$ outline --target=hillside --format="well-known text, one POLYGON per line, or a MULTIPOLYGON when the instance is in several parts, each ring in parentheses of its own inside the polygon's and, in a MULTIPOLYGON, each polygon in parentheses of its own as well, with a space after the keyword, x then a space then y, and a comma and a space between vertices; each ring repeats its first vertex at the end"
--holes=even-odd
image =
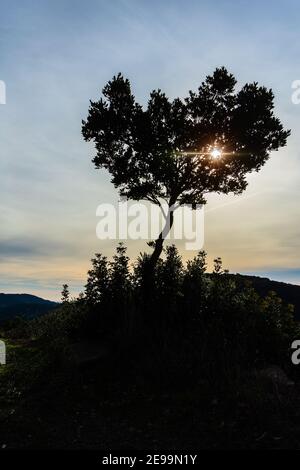
POLYGON ((21 316, 29 319, 44 314, 57 307, 58 303, 43 299, 39 297, 33 295, 27 294, 8 294, 0 293, 0 321, 4 321, 9 320, 17 316, 21 316))
POLYGON ((255 290, 262 296, 266 296, 270 291, 276 292, 279 297, 286 303, 293 304, 295 308, 295 318, 300 321, 300 286, 271 280, 267 278, 264 278, 256 276, 250 276, 237 274, 232 276, 237 280, 238 283, 244 284, 245 281, 250 281, 255 290))

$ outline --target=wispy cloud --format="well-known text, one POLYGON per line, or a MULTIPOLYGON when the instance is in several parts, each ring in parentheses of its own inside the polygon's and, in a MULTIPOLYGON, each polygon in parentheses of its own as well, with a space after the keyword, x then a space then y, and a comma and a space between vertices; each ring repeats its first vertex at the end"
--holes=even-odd
MULTIPOLYGON (((211 256, 221 255, 229 269, 258 271, 266 267, 282 269, 298 267, 297 253, 300 227, 298 205, 300 194, 300 137, 297 133, 300 108, 290 103, 291 81, 300 78, 298 63, 300 36, 298 21, 299 6, 297 1, 272 2, 272 16, 268 2, 252 2, 175 0, 171 2, 138 0, 95 1, 83 2, 67 0, 47 2, 17 0, 1 6, 0 33, 0 78, 7 83, 7 104, 0 107, 0 268, 2 289, 45 291, 47 284, 60 288, 60 280, 78 285, 83 282, 90 256, 96 251, 112 254, 116 242, 100 243, 95 236, 95 211, 98 203, 116 200, 117 196, 107 173, 94 170, 91 163, 93 148, 83 142, 80 134, 81 120, 86 117, 89 99, 99 97, 102 85, 120 70, 131 79, 134 91, 141 102, 145 103, 150 90, 160 87, 171 96, 185 96, 190 88, 196 88, 207 73, 219 65, 227 65, 241 82, 256 80, 273 88, 276 96, 276 112, 293 132, 287 149, 273 155, 260 174, 251 175, 245 199, 212 196, 207 207, 205 247, 211 256)), ((143 243, 129 243, 129 253, 133 257, 144 247, 143 243)))

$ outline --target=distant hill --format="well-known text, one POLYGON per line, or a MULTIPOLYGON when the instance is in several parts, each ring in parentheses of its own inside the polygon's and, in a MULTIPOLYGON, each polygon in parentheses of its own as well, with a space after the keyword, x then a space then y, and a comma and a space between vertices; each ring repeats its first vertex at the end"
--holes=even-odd
POLYGON ((12 319, 17 316, 21 316, 25 318, 30 319, 44 314, 55 308, 59 305, 58 303, 43 299, 39 297, 33 295, 25 294, 6 294, 0 293, 0 321, 6 321, 12 319))
POLYGON ((253 287, 260 295, 265 296, 271 291, 276 292, 279 297, 286 303, 293 304, 295 308, 295 318, 300 321, 300 286, 271 280, 267 278, 264 278, 256 276, 251 276, 236 274, 237 275, 232 275, 238 283, 244 284, 245 281, 250 281, 253 287))

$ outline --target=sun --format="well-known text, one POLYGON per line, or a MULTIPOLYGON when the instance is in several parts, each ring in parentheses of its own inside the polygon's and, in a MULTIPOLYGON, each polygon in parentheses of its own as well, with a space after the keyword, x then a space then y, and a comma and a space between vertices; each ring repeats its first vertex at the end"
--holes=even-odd
POLYGON ((218 159, 220 158, 222 154, 220 150, 216 148, 214 148, 210 153, 213 159, 218 159))

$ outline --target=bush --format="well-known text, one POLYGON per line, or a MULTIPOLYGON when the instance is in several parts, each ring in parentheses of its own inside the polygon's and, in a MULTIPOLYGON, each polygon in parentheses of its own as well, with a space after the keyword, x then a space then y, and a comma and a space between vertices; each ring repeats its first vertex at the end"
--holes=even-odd
POLYGON ((202 251, 184 266, 175 246, 169 246, 152 274, 151 284, 145 282, 147 271, 148 256, 141 254, 131 270, 125 247, 119 244, 116 254, 111 262, 98 253, 92 261, 84 295, 77 300, 64 302, 55 312, 30 322, 29 333, 31 337, 44 341, 52 351, 64 351, 70 342, 86 338, 92 338, 102 344, 109 345, 109 349, 117 355, 120 372, 126 374, 129 367, 139 370, 139 374, 157 375, 172 378, 180 376, 188 380, 208 380, 213 384, 229 384, 237 380, 245 373, 270 364, 277 364, 284 368, 288 367, 291 341, 299 336, 299 328, 293 317, 293 307, 284 304, 274 293, 270 293, 264 298, 260 297, 247 281, 244 286, 223 268, 220 258, 216 259, 213 274, 206 273, 206 254, 202 251))

